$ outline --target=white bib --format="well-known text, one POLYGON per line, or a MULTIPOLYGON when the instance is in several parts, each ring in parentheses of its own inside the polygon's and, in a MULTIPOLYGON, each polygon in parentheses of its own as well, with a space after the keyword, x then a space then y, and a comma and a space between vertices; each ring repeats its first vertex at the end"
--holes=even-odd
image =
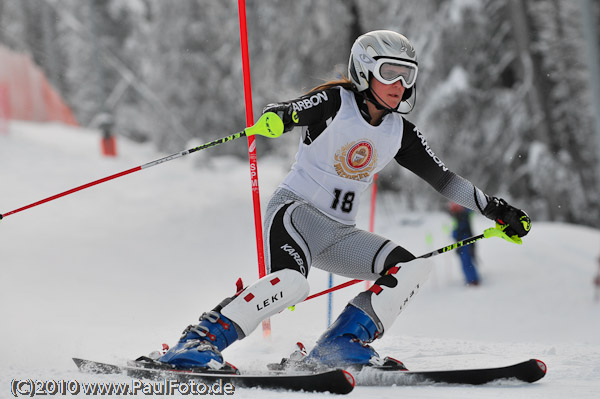
POLYGON ((373 175, 385 167, 394 157, 400 149, 403 131, 403 119, 399 114, 393 113, 387 115, 379 126, 371 126, 361 115, 352 92, 340 88, 342 103, 337 114, 325 130, 309 145, 301 143, 292 169, 280 186, 290 190, 311 203, 330 217, 344 224, 354 225, 361 195, 373 181, 373 175))

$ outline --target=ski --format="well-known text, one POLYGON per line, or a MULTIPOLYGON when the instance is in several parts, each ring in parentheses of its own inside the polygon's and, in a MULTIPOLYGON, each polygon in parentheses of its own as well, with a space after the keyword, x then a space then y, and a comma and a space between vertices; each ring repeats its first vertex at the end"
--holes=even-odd
POLYGON ((375 367, 366 367, 356 374, 356 386, 363 386, 418 385, 436 383, 474 385, 480 385, 505 380, 515 380, 530 383, 537 381, 545 376, 547 368, 543 361, 531 359, 523 362, 504 367, 429 371, 410 371, 388 370, 375 367))
POLYGON ((233 387, 314 392, 328 392, 338 394, 346 394, 351 392, 355 386, 406 386, 425 385, 438 383, 447 384, 478 385, 502 381, 518 381, 530 383, 536 382, 545 376, 547 368, 543 361, 533 359, 503 367, 425 371, 391 370, 375 367, 366 367, 355 373, 356 379, 349 372, 340 369, 294 373, 289 372, 271 372, 267 374, 241 374, 214 372, 199 372, 158 367, 146 362, 131 362, 126 366, 120 366, 82 359, 72 358, 80 371, 96 374, 123 374, 138 379, 184 383, 192 381, 208 384, 225 384, 230 383, 233 387))
POLYGON ((336 394, 348 394, 354 389, 354 377, 349 373, 340 369, 329 370, 321 372, 294 374, 275 373, 250 375, 229 373, 209 372, 198 372, 160 367, 156 367, 149 363, 143 362, 131 362, 126 366, 120 366, 88 360, 73 358, 74 362, 81 371, 94 374, 123 374, 138 379, 145 379, 169 382, 173 381, 178 383, 199 382, 205 384, 230 384, 235 388, 256 388, 278 390, 303 391, 310 392, 328 392, 336 394))

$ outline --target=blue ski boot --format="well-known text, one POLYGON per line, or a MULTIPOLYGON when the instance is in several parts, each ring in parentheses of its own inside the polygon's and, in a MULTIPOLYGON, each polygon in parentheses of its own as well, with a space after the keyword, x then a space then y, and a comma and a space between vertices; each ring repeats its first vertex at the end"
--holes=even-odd
MULTIPOLYGON (((384 370, 406 371, 407 369, 401 361, 389 357, 381 358, 377 352, 368 344, 380 336, 380 332, 369 315, 362 310, 353 305, 349 304, 335 321, 318 340, 314 349, 300 362, 294 362, 304 364, 306 368, 333 367, 353 368, 359 370, 366 366, 384 370)), ((281 365, 285 365, 284 360, 281 365)), ((290 361, 290 365, 295 363, 290 361)))
POLYGON ((377 352, 368 344, 378 337, 379 333, 373 320, 362 310, 352 305, 348 305, 336 320, 318 340, 315 347, 304 360, 305 362, 321 364, 330 367, 340 367, 355 366, 360 368, 366 365, 383 364, 377 352))
POLYGON ((166 363, 176 368, 185 369, 195 369, 205 371, 229 371, 226 369, 234 367, 224 362, 221 351, 238 339, 238 333, 234 324, 228 319, 215 310, 202 315, 199 319, 200 323, 194 326, 188 326, 184 331, 182 336, 177 344, 157 360, 160 362, 166 363))

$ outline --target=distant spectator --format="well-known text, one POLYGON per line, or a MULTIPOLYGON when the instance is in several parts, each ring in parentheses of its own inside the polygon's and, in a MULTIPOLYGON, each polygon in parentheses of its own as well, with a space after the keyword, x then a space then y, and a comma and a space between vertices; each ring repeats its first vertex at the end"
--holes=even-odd
MULTIPOLYGON (((470 221, 472 211, 455 203, 451 203, 450 208, 450 213, 454 219, 453 236, 458 241, 471 237, 473 235, 470 221)), ((471 286, 475 286, 479 285, 480 281, 474 260, 475 258, 475 243, 468 246, 459 248, 458 247, 457 252, 462 264, 462 267, 467 285, 471 286)))
POLYGON ((109 113, 104 112, 97 115, 94 119, 91 125, 96 126, 100 129, 102 133, 101 144, 102 154, 106 156, 110 156, 112 157, 117 155, 116 142, 113 132, 115 124, 114 117, 109 113))

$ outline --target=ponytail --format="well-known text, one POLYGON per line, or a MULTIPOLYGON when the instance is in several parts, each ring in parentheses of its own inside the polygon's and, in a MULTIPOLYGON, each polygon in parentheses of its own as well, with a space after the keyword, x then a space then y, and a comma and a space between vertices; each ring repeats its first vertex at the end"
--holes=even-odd
POLYGON ((348 90, 356 92, 357 90, 355 85, 349 78, 343 77, 340 79, 332 80, 324 83, 313 88, 309 91, 306 95, 314 94, 316 92, 321 91, 335 87, 340 86, 348 90))

